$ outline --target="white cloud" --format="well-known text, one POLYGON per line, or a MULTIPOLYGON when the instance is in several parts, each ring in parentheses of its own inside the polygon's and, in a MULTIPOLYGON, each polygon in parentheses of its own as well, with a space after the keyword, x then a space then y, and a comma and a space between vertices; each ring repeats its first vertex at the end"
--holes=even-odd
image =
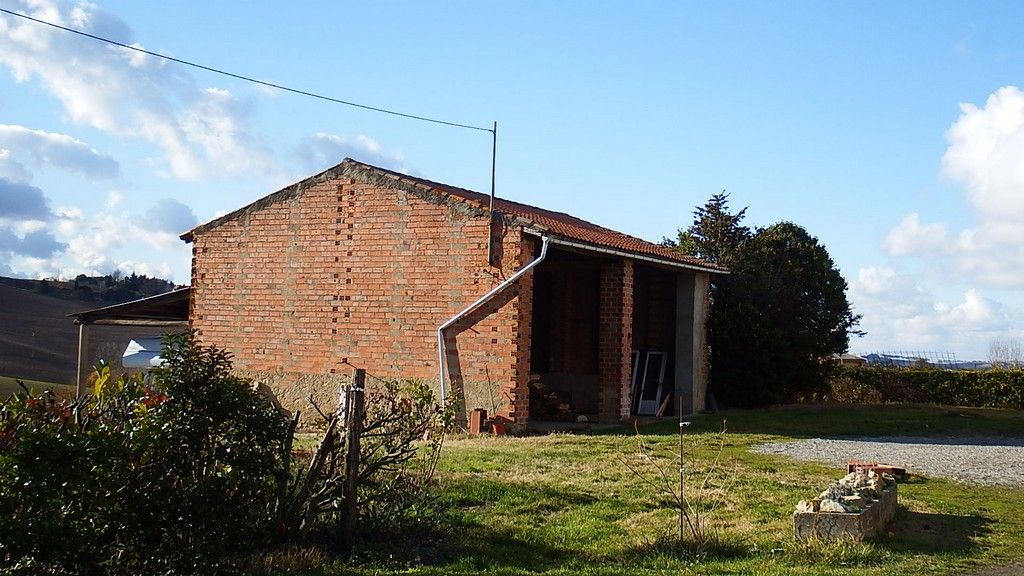
POLYGON ((992 338, 1016 330, 1023 318, 1021 313, 971 287, 966 289, 959 300, 951 303, 927 291, 913 278, 886 267, 866 267, 859 271, 858 278, 850 283, 850 299, 856 312, 863 314, 861 326, 868 334, 864 339, 850 342, 854 347, 863 352, 911 350, 949 352, 958 350, 967 356, 961 359, 983 359, 985 347, 992 338))
POLYGON ((297 152, 303 164, 308 171, 319 171, 340 163, 344 158, 348 157, 374 165, 405 173, 409 172, 401 152, 391 153, 384 153, 377 141, 365 135, 358 135, 353 141, 345 137, 321 132, 305 138, 300 142, 297 152))
POLYGON ((50 258, 21 257, 12 259, 11 274, 21 277, 29 277, 37 279, 52 278, 56 278, 61 277, 61 270, 58 260, 50 258))
POLYGON ((68 171, 78 173, 92 180, 114 179, 120 175, 120 166, 112 157, 101 154, 83 142, 68 135, 29 129, 22 126, 0 124, 0 148, 16 150, 21 154, 30 155, 39 163, 45 163, 68 171))
POLYGON ((912 278, 900 274, 890 267, 866 267, 860 269, 856 280, 851 281, 849 287, 849 295, 859 313, 869 308, 873 314, 865 314, 865 319, 876 316, 887 318, 914 316, 927 310, 931 306, 928 297, 912 278))
MULTIPOLYGON (((165 261, 156 264, 149 262, 138 262, 130 260, 125 260, 117 264, 117 268, 122 274, 129 275, 133 273, 150 277, 169 279, 173 277, 171 266, 165 261)), ((180 281, 180 279, 172 279, 175 281, 180 281)))
POLYGON ((1024 92, 1014 86, 1006 86, 991 94, 982 108, 966 103, 960 104, 961 116, 948 131, 946 136, 949 146, 942 160, 942 175, 954 181, 963 184, 972 207, 985 219, 1006 220, 1024 218, 1024 114, 1024 92))
POLYGON ((13 224, 12 228, 18 235, 22 236, 33 233, 38 231, 47 229, 47 222, 36 220, 27 220, 19 222, 13 224))
POLYGON ((57 209, 58 217, 57 229, 66 233, 68 247, 62 260, 65 275, 90 274, 105 274, 116 268, 124 272, 171 277, 171 271, 167 261, 172 258, 187 262, 190 248, 178 239, 179 234, 195 225, 196 218, 191 208, 176 200, 167 198, 159 200, 142 215, 105 210, 85 218, 79 207, 61 207, 57 209), (133 254, 129 259, 119 254, 133 254))
POLYGON ((56 211, 57 221, 56 228, 62 237, 70 237, 79 233, 84 223, 84 214, 81 208, 72 206, 59 206, 56 211))
POLYGON ((234 98, 228 90, 208 88, 197 95, 192 106, 182 117, 182 126, 189 140, 201 145, 213 164, 229 172, 236 173, 254 169, 266 174, 268 166, 256 164, 269 158, 269 153, 255 138, 249 131, 248 125, 251 117, 251 106, 234 98))
POLYGON ((913 213, 904 217, 900 224, 891 230, 886 239, 885 244, 889 253, 894 256, 900 256, 912 254, 918 255, 940 253, 945 250, 947 242, 946 225, 938 223, 921 225, 918 213, 913 213))
MULTIPOLYGON (((182 67, 124 48, 112 46, 4 14, 0 19, 0 63, 5 64, 17 82, 37 79, 48 93, 60 101, 70 121, 118 135, 142 139, 160 146, 173 176, 194 180, 208 174, 234 172, 274 173, 276 168, 269 152, 249 130, 247 107, 225 91, 200 89, 182 67)), ((41 19, 134 45, 130 28, 117 17, 88 2, 74 5, 58 0, 19 0, 6 7, 41 19)))
POLYGON ((145 68, 150 66, 159 67, 166 65, 167 61, 161 58, 156 57, 144 52, 145 48, 141 45, 137 43, 132 43, 128 45, 135 49, 122 48, 124 57, 131 68, 145 68))
POLYGON ((169 198, 165 198, 160 200, 146 212, 146 218, 147 228, 155 231, 178 235, 195 227, 198 221, 192 209, 179 201, 169 198))
POLYGON ((890 256, 917 256, 927 260, 933 269, 946 271, 979 286, 993 288, 1024 288, 1024 150, 1024 92, 1013 86, 1006 86, 991 94, 983 107, 967 104, 960 104, 961 114, 947 132, 948 147, 942 159, 942 176, 963 186, 973 220, 972 226, 951 234, 943 222, 922 223, 917 213, 909 214, 889 232, 885 244, 890 256))
POLYGON ((937 322, 952 327, 957 327, 962 330, 978 332, 997 331, 1008 328, 1008 322, 1009 318, 1002 304, 989 298, 984 297, 978 290, 972 288, 965 292, 963 302, 951 307, 941 303, 937 305, 936 310, 939 314, 937 322))
POLYGON ((0 148, 0 178, 5 178, 12 181, 19 182, 27 182, 31 180, 32 175, 22 164, 13 159, 11 151, 6 149, 0 148))
POLYGON ((889 267, 865 267, 850 285, 850 299, 858 313, 864 314, 861 325, 869 336, 852 344, 860 350, 909 350, 958 351, 975 359, 983 359, 988 342, 996 337, 1022 333, 1024 313, 991 296, 998 293, 1005 302, 1014 302, 1013 290, 1024 287, 1024 101, 1024 91, 1009 85, 993 92, 982 106, 961 103, 959 116, 946 133, 948 147, 942 158, 941 176, 963 188, 971 220, 970 225, 958 230, 941 221, 924 221, 918 213, 907 214, 887 235, 883 244, 891 258, 889 267), (917 270, 913 276, 903 272, 904 268, 917 270))

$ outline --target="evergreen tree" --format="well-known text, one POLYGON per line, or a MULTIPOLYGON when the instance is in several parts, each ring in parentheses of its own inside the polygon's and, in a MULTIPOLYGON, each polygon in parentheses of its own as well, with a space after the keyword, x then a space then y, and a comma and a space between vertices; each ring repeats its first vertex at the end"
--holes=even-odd
POLYGON ((746 207, 735 214, 729 213, 728 196, 724 191, 712 196, 705 205, 694 210, 694 223, 688 228, 679 230, 676 246, 685 253, 698 257, 706 261, 728 267, 734 263, 744 243, 750 237, 750 229, 740 224, 746 213, 746 207))
POLYGON ((724 404, 736 406, 756 406, 811 397, 825 391, 833 364, 828 360, 831 354, 846 351, 850 334, 860 334, 855 328, 860 318, 852 313, 846 297, 847 285, 823 246, 802 227, 785 221, 753 232, 741 225, 746 209, 734 214, 729 213, 726 194, 715 194, 704 207, 696 210, 694 223, 689 229, 680 231, 678 247, 690 254, 729 267, 732 274, 712 277, 711 308, 708 324, 711 363, 710 386, 717 399, 724 404))

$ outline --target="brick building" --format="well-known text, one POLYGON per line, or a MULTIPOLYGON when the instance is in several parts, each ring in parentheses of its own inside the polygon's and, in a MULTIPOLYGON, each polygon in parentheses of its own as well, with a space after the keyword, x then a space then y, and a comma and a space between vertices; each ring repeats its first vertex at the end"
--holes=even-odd
POLYGON ((310 396, 330 405, 340 379, 348 378, 353 366, 366 369, 371 378, 425 378, 447 394, 460 393, 467 409, 481 407, 519 422, 586 415, 611 422, 637 414, 672 413, 678 397, 689 412, 704 407, 706 379, 704 326, 709 275, 724 270, 665 248, 562 214, 498 198, 490 219, 489 196, 407 176, 347 159, 340 164, 185 233, 182 239, 193 244, 190 324, 203 340, 231 351, 237 371, 267 384, 286 408, 301 408, 310 396))

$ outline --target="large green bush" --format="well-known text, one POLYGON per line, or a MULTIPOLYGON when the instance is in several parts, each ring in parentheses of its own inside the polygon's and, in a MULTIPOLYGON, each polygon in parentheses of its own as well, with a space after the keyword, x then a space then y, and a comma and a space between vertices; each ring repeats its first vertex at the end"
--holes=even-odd
POLYGON ((986 407, 1020 409, 1024 408, 1024 370, 1014 369, 1010 370, 998 369, 983 371, 960 371, 919 368, 845 367, 833 377, 829 399, 840 402, 861 403, 913 402, 975 407, 986 407))
POLYGON ((846 296, 847 285, 825 247, 801 226, 788 222, 782 222, 752 231, 742 224, 746 209, 730 214, 725 192, 712 196, 704 206, 696 209, 692 226, 679 231, 678 241, 667 241, 685 253, 728 268, 729 275, 712 275, 708 337, 710 366, 709 389, 721 406, 752 407, 819 397, 827 391, 834 365, 823 360, 846 350, 850 334, 860 334, 856 327, 861 318, 853 313, 846 296))
MULTIPOLYGON (((229 357, 224 351, 199 344, 191 333, 167 339, 163 367, 155 371, 157 386, 147 387, 140 376, 112 377, 108 366, 99 366, 92 393, 76 403, 59 402, 52 394, 19 393, 0 404, 0 574, 220 574, 244 571, 252 556, 281 543, 304 542, 311 532, 320 540, 351 547, 337 539, 337 525, 343 497, 345 443, 339 413, 325 415, 335 432, 329 433, 310 459, 291 453, 291 439, 297 417, 290 421, 246 381, 232 375, 229 357)), ((369 530, 381 533, 428 521, 433 510, 429 488, 453 405, 437 406, 427 385, 420 382, 383 382, 367 395, 362 428, 357 496, 360 514, 369 530)))
POLYGON ((59 403, 50 395, 19 394, 0 405, 0 559, 0 568, 27 573, 116 574, 219 573, 229 571, 236 558, 265 543, 270 533, 275 480, 280 471, 279 455, 288 432, 286 422, 268 400, 253 390, 249 383, 233 376, 226 352, 199 344, 190 333, 167 339, 164 367, 156 371, 159 390, 147 389, 139 377, 110 378, 109 367, 100 367, 93 394, 73 405, 59 403))

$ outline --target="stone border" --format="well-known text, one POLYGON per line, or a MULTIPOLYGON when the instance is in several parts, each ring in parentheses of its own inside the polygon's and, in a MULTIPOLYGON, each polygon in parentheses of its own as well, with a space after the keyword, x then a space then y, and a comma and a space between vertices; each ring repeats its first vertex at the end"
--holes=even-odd
POLYGON ((883 532, 886 526, 894 518, 897 508, 898 500, 896 484, 885 488, 877 500, 867 505, 860 512, 794 512, 793 516, 795 537, 799 540, 819 539, 826 540, 850 539, 859 541, 871 538, 883 532))

